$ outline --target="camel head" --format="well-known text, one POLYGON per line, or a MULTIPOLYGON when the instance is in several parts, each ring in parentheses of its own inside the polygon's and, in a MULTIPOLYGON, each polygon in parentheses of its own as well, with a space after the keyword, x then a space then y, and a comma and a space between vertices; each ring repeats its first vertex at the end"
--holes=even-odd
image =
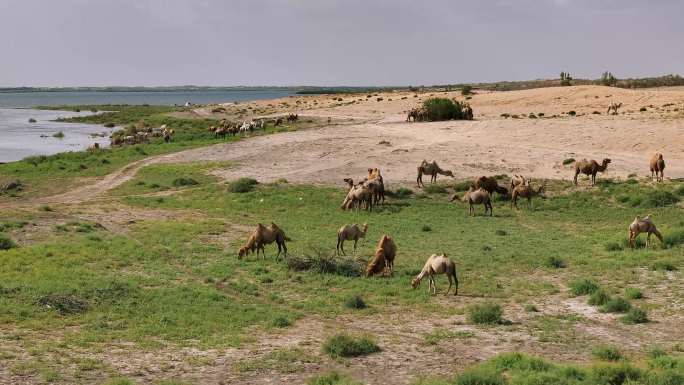
POLYGON ((352 187, 353 185, 353 179, 351 178, 345 178, 342 180, 350 186, 348 187, 352 187))
POLYGON ((663 160, 663 155, 664 154, 660 153, 658 155, 658 160, 663 160))
POLYGON ((449 176, 453 178, 454 176, 453 172, 450 170, 445 170, 444 173, 444 175, 449 176))
POLYGON ((604 158, 602 162, 603 165, 605 166, 609 164, 610 162, 611 164, 611 159, 607 158, 604 158))
POLYGON ((412 278, 411 284, 414 290, 420 286, 420 282, 421 282, 418 278, 414 278, 413 280, 412 278))
POLYGON ((363 230, 364 234, 366 233, 368 228, 368 224, 366 223, 364 223, 363 226, 363 230))
POLYGON ((242 259, 247 254, 248 250, 248 248, 246 247, 241 247, 238 252, 238 259, 242 259))

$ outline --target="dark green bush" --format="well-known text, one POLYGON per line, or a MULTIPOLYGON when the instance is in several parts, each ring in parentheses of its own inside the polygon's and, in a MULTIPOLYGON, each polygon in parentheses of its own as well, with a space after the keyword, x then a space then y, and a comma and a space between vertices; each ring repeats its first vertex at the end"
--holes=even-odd
POLYGON ((491 303, 484 303, 470 306, 468 310, 468 318, 471 323, 480 324, 498 324, 503 322, 502 316, 503 314, 500 305, 491 303))
POLYGON ((349 298, 345 301, 345 306, 352 309, 363 309, 367 307, 367 306, 364 300, 358 295, 356 295, 349 298))
POLYGON ((233 193, 245 193, 253 190, 258 183, 255 179, 251 178, 240 178, 228 184, 228 190, 233 193))
POLYGON ((581 280, 576 280, 570 283, 570 287, 572 295, 575 296, 585 295, 592 294, 598 290, 599 290, 599 286, 593 281, 586 279, 579 279, 581 280))
POLYGON ((472 94, 472 87, 468 85, 464 85, 461 89, 461 94, 464 96, 472 94))
POLYGON ((643 199, 642 207, 664 207, 668 206, 673 205, 679 202, 679 198, 675 195, 669 191, 662 190, 658 190, 650 193, 646 195, 643 199))
POLYGON ((173 180, 172 185, 177 187, 186 186, 196 185, 200 184, 195 179, 188 177, 181 177, 173 180))
POLYGON ((280 328, 284 328, 289 326, 292 324, 290 320, 285 316, 281 315, 277 316, 271 320, 271 326, 273 327, 280 328))
POLYGON ((446 188, 445 187, 438 184, 431 184, 429 185, 424 187, 424 192, 430 194, 446 194, 447 192, 446 188))
POLYGON ((456 385, 505 385, 506 381, 501 374, 494 371, 483 368, 476 368, 478 369, 469 370, 459 375, 456 380, 456 385))
POLYGON ((598 289, 592 293, 588 301, 588 304, 594 306, 600 306, 605 304, 610 301, 610 297, 604 290, 600 289, 598 289))
POLYGON ((625 297, 629 299, 641 299, 643 298, 643 294, 641 290, 637 288, 628 288, 626 289, 625 290, 625 297))
POLYGON ((572 116, 576 116, 576 111, 572 110, 568 112, 568 115, 572 116))
POLYGON ((622 322, 626 324, 634 324, 645 323, 649 322, 648 316, 646 311, 642 309, 633 307, 621 318, 622 322))
POLYGON ((627 364, 603 364, 592 367, 589 384, 606 385, 621 385, 630 380, 637 381, 641 376, 641 371, 637 368, 631 366, 627 364))
POLYGON ((428 232, 432 231, 432 228, 428 225, 423 225, 421 229, 424 232, 428 232))
POLYGON ((401 199, 402 198, 406 198, 412 195, 413 194, 413 190, 403 187, 401 187, 396 190, 397 191, 391 192, 390 191, 388 195, 396 197, 401 199))
POLYGON ((450 99, 444 98, 431 98, 423 102, 424 107, 427 111, 427 118, 431 121, 439 121, 455 119, 462 119, 463 117, 462 108, 460 104, 450 99))
POLYGON ((4 234, 0 234, 0 250, 8 250, 16 247, 17 246, 15 242, 10 238, 4 234))
POLYGON ((567 267, 565 262, 562 258, 555 256, 551 256, 546 259, 545 265, 548 267, 553 268, 563 268, 567 267))
POLYGON ((651 269, 657 271, 676 271, 677 267, 673 261, 667 260, 658 260, 651 265, 651 269))
POLYGON ((564 165, 568 165, 575 162, 576 160, 573 158, 566 158, 568 159, 564 159, 562 163, 564 165))
POLYGON ((330 356, 334 358, 345 357, 354 357, 364 355, 366 355, 380 351, 379 346, 374 341, 367 337, 355 337, 345 334, 337 334, 327 339, 323 346, 323 351, 330 356))
POLYGON ((626 299, 619 297, 611 298, 601 306, 600 310, 601 312, 618 313, 622 313, 626 312, 631 308, 631 304, 626 299))

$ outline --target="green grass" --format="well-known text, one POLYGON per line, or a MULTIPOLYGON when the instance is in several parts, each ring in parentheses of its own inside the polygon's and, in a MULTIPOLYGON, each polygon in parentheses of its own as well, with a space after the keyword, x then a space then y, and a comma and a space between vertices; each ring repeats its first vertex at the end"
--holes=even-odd
POLYGON ((360 295, 354 295, 346 300, 344 305, 348 308, 353 309, 363 309, 367 308, 367 305, 360 295))
POLYGON ((478 324, 497 324, 502 323, 503 319, 502 318, 503 313, 500 305, 492 303, 484 303, 470 306, 468 310, 468 319, 471 323, 478 324))
POLYGON ((600 346, 593 349, 591 353, 594 358, 605 361, 618 361, 624 358, 622 354, 618 348, 613 346, 600 346))
POLYGON ((252 191, 258 184, 257 180, 252 178, 240 178, 236 180, 228 183, 228 190, 233 193, 246 193, 252 191))
POLYGON ((380 347, 371 339, 368 337, 357 337, 345 334, 338 334, 328 338, 323 345, 323 352, 333 358, 350 357, 354 357, 366 355, 380 351, 380 347))
POLYGON ((354 380, 347 376, 340 374, 336 371, 332 371, 320 375, 314 376, 307 380, 306 384, 309 385, 362 385, 362 383, 354 380))
POLYGON ((645 323, 649 322, 648 316, 646 311, 642 309, 632 307, 621 319, 622 322, 626 324, 638 324, 645 323))
POLYGON ((574 296, 588 295, 593 293, 599 290, 599 286, 593 281, 588 279, 579 279, 581 280, 576 280, 570 283, 571 294, 574 296))
POLYGON ((626 299, 619 297, 612 297, 602 305, 600 309, 601 312, 618 313, 625 313, 631 309, 631 304, 626 299))
POLYGON ((0 234, 0 250, 8 250, 17 247, 16 243, 9 237, 3 234, 0 234))
POLYGON ((465 339, 474 337, 474 333, 467 331, 453 331, 441 329, 436 329, 431 332, 424 335, 424 340, 427 345, 436 345, 442 342, 448 342, 454 339, 465 339))
POLYGON ((640 289, 636 288, 626 288, 625 291, 625 297, 628 299, 633 299, 631 300, 640 299, 644 298, 643 293, 640 289))
POLYGON ((611 298, 608 293, 604 290, 600 289, 598 289, 591 294, 587 303, 590 305, 595 306, 601 306, 605 304, 611 300, 611 298))

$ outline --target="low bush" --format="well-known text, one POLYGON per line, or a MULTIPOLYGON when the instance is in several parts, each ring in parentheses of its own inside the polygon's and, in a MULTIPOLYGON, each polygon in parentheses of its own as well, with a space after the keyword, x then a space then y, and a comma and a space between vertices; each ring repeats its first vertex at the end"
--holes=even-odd
POLYGON ((356 337, 345 334, 337 334, 327 339, 323 346, 323 351, 333 358, 346 357, 353 357, 371 354, 382 350, 374 341, 367 337, 356 337))
POLYGON ((278 315, 270 321, 272 322, 270 323, 272 327, 280 328, 284 328, 289 326, 292 324, 288 317, 282 315, 278 315))
POLYGON ((573 158, 566 158, 568 159, 564 159, 562 163, 564 165, 568 165, 574 163, 576 160, 573 158))
POLYGON ((172 181, 172 185, 177 187, 186 186, 198 185, 200 183, 195 180, 195 179, 188 177, 181 177, 177 178, 172 181))
POLYGON ((477 368, 470 370, 466 371, 458 376, 455 382, 456 385, 505 385, 506 381, 502 375, 492 370, 488 370, 484 368, 477 368))
POLYGON ((84 312, 88 309, 88 305, 86 301, 73 295, 55 294, 50 294, 38 298, 37 303, 39 305, 57 311, 63 315, 75 314, 84 312))
POLYGON ((626 324, 637 324, 650 322, 649 321, 646 310, 641 309, 632 307, 621 319, 622 322, 626 324))
POLYGON ((587 295, 592 294, 598 290, 599 290, 599 287, 594 281, 586 279, 579 279, 581 280, 576 280, 570 283, 571 294, 574 296, 587 295))
POLYGON ((255 179, 251 178, 240 178, 228 184, 228 190, 233 193, 244 193, 252 191, 258 183, 255 179))
POLYGON ((555 256, 551 256, 546 259, 545 264, 547 267, 559 269, 557 268, 565 268, 566 264, 564 260, 559 257, 555 256))
POLYGON ((588 300, 588 304, 594 306, 600 306, 605 304, 610 301, 610 297, 604 290, 600 289, 598 289, 592 293, 588 300))
POLYGON ((576 111, 572 110, 567 113, 567 114, 571 116, 576 116, 576 111))
POLYGON ((677 266, 675 265, 673 261, 667 260, 658 260, 651 265, 651 269, 657 271, 675 271, 677 270, 677 266))
POLYGON ((626 299, 619 297, 613 297, 603 304, 600 309, 601 312, 616 313, 622 313, 626 312, 631 308, 631 304, 626 299))
POLYGON ((399 188, 393 192, 389 191, 387 195, 398 198, 406 198, 412 195, 413 194, 413 190, 403 187, 399 188))
POLYGON ((332 371, 321 375, 315 376, 307 380, 306 384, 309 385, 362 385, 361 383, 353 380, 347 376, 342 375, 335 371, 332 371))
POLYGON ((12 249, 17 247, 16 243, 10 238, 4 234, 0 234, 0 250, 7 250, 12 249))
POLYGON ((423 225, 421 229, 424 232, 428 232, 432 231, 432 230, 431 226, 427 225, 423 225))
POLYGON ((423 102, 423 106, 427 111, 427 118, 431 121, 441 121, 455 119, 462 119, 463 117, 462 107, 459 103, 447 98, 431 98, 423 102))
POLYGON ((109 123, 105 123, 104 126, 106 128, 111 128, 115 127, 115 124, 111 122, 107 122, 109 123))
POLYGON ((643 298, 643 294, 641 290, 636 288, 628 288, 626 289, 625 290, 625 297, 629 299, 641 299, 643 298))
POLYGON ((345 301, 345 305, 347 308, 356 309, 363 309, 367 307, 367 306, 364 300, 358 295, 356 295, 349 298, 345 301))
POLYGON ((332 274, 350 277, 357 277, 362 275, 365 267, 362 263, 353 259, 344 257, 322 255, 317 251, 315 256, 307 255, 299 257, 295 256, 289 256, 286 262, 288 269, 296 271, 310 271, 322 274, 332 274))
POLYGON ((663 243, 667 247, 673 247, 684 243, 684 229, 676 229, 678 230, 671 231, 664 235, 663 243))
POLYGON ((445 187, 437 184, 431 184, 429 185, 424 187, 424 192, 430 194, 445 194, 448 192, 445 187))
POLYGON ((499 324, 503 322, 502 317, 503 313, 500 305, 492 303, 485 303, 473 305, 468 308, 468 318, 471 323, 478 324, 499 324))
POLYGON ((58 131, 58 132, 53 134, 52 136, 55 138, 64 138, 65 136, 65 135, 62 131, 58 131))

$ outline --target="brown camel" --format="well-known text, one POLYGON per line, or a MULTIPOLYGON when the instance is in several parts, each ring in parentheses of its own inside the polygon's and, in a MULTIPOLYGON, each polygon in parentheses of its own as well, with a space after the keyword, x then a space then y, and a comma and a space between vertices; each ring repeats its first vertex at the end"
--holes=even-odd
POLYGON ((350 189, 341 206, 341 210, 349 210, 355 207, 360 209, 365 203, 365 209, 372 212, 373 202, 373 193, 370 188, 361 183, 354 185, 352 178, 345 178, 344 180, 348 185, 350 189))
POLYGON ((381 273, 386 267, 392 275, 397 247, 392 238, 385 234, 381 238, 376 248, 375 255, 374 257, 368 265, 366 269, 366 277, 381 273))
POLYGON ((434 159, 430 164, 425 160, 423 160, 417 170, 418 173, 417 180, 418 187, 424 186, 422 179, 423 174, 431 176, 431 183, 435 183, 437 179, 437 175, 439 174, 454 177, 453 172, 449 170, 444 170, 439 167, 434 159))
POLYGON ((346 254, 343 247, 345 241, 354 241, 354 254, 356 253, 356 249, 358 240, 365 237, 368 228, 368 224, 364 222, 362 231, 357 224, 349 225, 345 225, 341 227, 338 231, 337 250, 338 256, 341 249, 343 255, 347 255, 346 254))
POLYGON ((486 215, 488 209, 491 217, 493 214, 490 194, 485 189, 481 188, 475 189, 472 185, 464 197, 463 199, 469 203, 469 211, 470 215, 474 216, 475 214, 474 204, 483 204, 485 208, 484 214, 486 215))
POLYGON ((613 111, 613 115, 617 115, 618 113, 619 108, 622 106, 622 103, 616 103, 614 102, 613 104, 612 102, 608 108, 607 114, 610 114, 611 110, 613 111))
POLYGON ((264 258, 265 258, 265 252, 264 245, 270 244, 276 242, 278 249, 278 258, 283 250, 286 257, 287 253, 286 241, 291 241, 291 239, 286 236, 283 230, 279 228, 273 221, 268 228, 259 222, 256 228, 244 246, 238 251, 238 258, 240 259, 251 251, 256 250, 257 257, 260 249, 264 258))
POLYGON ((528 207, 531 207, 531 203, 532 197, 539 196, 543 197, 545 191, 546 185, 541 185, 536 191, 528 184, 526 185, 518 185, 513 189, 512 194, 511 207, 515 206, 516 210, 518 208, 517 203, 518 197, 522 198, 526 198, 528 201, 528 207))
POLYGON ((665 162, 661 153, 657 153, 650 159, 650 169, 653 180, 654 176, 658 182, 663 181, 664 177, 665 162))
POLYGON ((611 159, 604 158, 601 164, 599 164, 594 160, 588 161, 586 158, 575 162, 575 167, 574 184, 577 185, 578 184, 577 180, 580 173, 584 174, 591 177, 591 183, 593 187, 595 185, 596 177, 597 172, 604 172, 607 168, 608 164, 611 163, 611 159))
POLYGON ((510 185, 510 189, 512 192, 514 188, 519 185, 524 185, 529 184, 529 180, 525 178, 525 177, 521 175, 516 174, 511 178, 510 185))
POLYGON ((508 195, 508 189, 502 186, 499 186, 497 181, 495 178, 483 176, 481 176, 476 179, 474 184, 476 188, 481 188, 485 190, 490 194, 496 192, 501 195, 508 195))
POLYGON ((648 247, 650 244, 650 238, 652 233, 663 243, 663 238, 661 234, 657 229, 651 218, 651 214, 649 214, 642 218, 638 217, 640 216, 635 217, 634 221, 629 225, 629 244, 630 248, 634 248, 636 237, 641 233, 647 233, 647 237, 646 246, 648 247))
POLYGON ((429 276, 429 285, 428 292, 431 294, 436 294, 436 287, 434 277, 437 274, 446 274, 449 281, 449 287, 444 295, 448 295, 449 291, 455 282, 455 291, 454 295, 458 295, 458 288, 459 284, 456 273, 455 263, 445 254, 440 255, 432 254, 426 262, 422 270, 411 282, 412 287, 415 289, 419 286, 422 279, 427 275, 429 276))

